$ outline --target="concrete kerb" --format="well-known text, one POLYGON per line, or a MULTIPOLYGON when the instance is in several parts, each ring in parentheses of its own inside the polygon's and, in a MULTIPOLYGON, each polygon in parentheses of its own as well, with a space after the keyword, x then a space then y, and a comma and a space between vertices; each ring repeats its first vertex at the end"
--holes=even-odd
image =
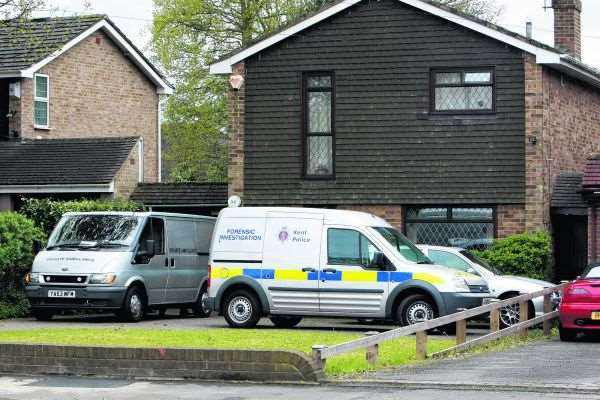
POLYGON ((15 374, 90 376, 132 379, 147 378, 154 379, 177 380, 181 379, 215 381, 274 382, 309 382, 316 383, 324 378, 323 371, 318 370, 313 360, 303 353, 291 351, 245 350, 200 349, 121 348, 77 346, 63 346, 20 344, 0 344, 0 373, 15 374))

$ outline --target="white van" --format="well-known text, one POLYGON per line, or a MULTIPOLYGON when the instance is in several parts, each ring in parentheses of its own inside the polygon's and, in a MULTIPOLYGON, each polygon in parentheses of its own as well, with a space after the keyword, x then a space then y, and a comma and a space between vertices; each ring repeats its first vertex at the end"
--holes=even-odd
POLYGON ((407 239, 384 220, 371 214, 349 211, 300 208, 226 208, 219 214, 211 246, 209 292, 209 302, 211 307, 225 317, 231 327, 254 327, 261 316, 269 316, 276 326, 293 327, 305 316, 368 318, 393 320, 406 325, 453 313, 460 309, 479 306, 489 294, 484 280, 471 274, 460 274, 445 267, 435 265, 407 239))
POLYGON ((121 212, 89 212, 85 213, 67 213, 60 220, 50 237, 46 248, 37 254, 30 273, 26 279, 26 292, 32 307, 33 314, 37 319, 46 320, 65 310, 90 310, 115 312, 125 320, 140 321, 148 309, 163 311, 168 308, 192 308, 196 316, 207 316, 211 312, 207 307, 207 291, 209 247, 216 218, 177 214, 150 212, 141 213, 121 212))

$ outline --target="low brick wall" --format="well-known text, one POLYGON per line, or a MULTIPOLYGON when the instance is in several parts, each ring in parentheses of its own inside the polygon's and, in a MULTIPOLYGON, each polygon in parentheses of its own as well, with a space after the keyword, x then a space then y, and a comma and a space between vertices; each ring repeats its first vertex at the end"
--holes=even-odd
POLYGON ((275 351, 188 349, 154 349, 56 346, 42 345, 0 344, 0 373, 19 374, 42 374, 110 377, 123 378, 167 378, 202 380, 222 380, 276 382, 315 382, 322 378, 322 371, 318 371, 310 358, 301 352, 275 351))

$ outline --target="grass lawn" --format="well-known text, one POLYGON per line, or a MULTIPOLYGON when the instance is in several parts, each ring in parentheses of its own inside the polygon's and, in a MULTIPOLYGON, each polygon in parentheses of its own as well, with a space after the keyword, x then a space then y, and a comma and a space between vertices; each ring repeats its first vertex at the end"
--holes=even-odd
MULTIPOLYGON (((108 328, 98 329, 68 329, 40 329, 36 330, 0 331, 0 343, 56 344, 63 345, 175 348, 202 348, 274 350, 295 350, 310 353, 313 345, 332 345, 363 337, 359 334, 350 333, 291 330, 244 330, 222 329, 187 330, 113 329, 108 328)), ((402 365, 415 362, 415 336, 407 336, 388 342, 380 346, 380 361, 377 368, 402 365)), ((331 375, 340 375, 364 372, 372 369, 365 360, 365 351, 361 350, 329 359, 326 365, 326 374, 331 375)), ((428 341, 428 354, 453 346, 454 340, 431 337, 428 341)))

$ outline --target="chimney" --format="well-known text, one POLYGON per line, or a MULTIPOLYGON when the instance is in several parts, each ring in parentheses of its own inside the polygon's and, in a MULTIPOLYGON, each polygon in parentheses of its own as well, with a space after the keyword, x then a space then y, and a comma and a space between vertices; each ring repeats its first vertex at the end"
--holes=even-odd
POLYGON ((554 10, 554 25, 555 47, 564 52, 579 60, 581 59, 581 22, 582 0, 553 0, 552 7, 554 10))

